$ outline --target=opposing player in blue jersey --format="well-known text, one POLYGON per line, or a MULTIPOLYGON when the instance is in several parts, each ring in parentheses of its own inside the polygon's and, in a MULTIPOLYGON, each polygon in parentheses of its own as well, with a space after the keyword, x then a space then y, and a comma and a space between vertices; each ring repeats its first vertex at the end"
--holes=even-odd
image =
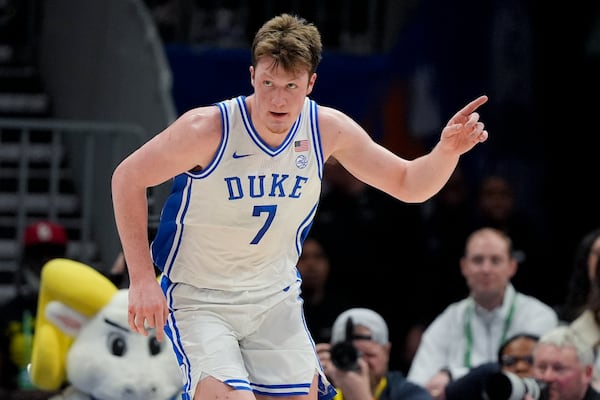
POLYGON ((184 377, 184 399, 247 399, 310 400, 331 398, 335 392, 323 373, 303 319, 299 276, 295 266, 318 205, 324 162, 332 156, 359 179, 405 202, 423 202, 439 191, 454 170, 461 155, 489 136, 475 110, 487 101, 486 95, 475 99, 454 115, 443 129, 439 142, 429 154, 408 162, 376 143, 356 122, 338 110, 318 105, 308 97, 315 85, 322 49, 318 28, 299 17, 284 14, 272 18, 259 29, 252 44, 252 61, 249 71, 254 93, 188 111, 120 163, 113 173, 112 188, 115 217, 130 276, 129 299, 129 322, 131 329, 146 335, 151 328, 161 340, 165 331, 171 337, 184 377), (148 252, 146 189, 173 178, 172 191, 164 206, 158 231, 148 252), (161 285, 156 282, 154 263, 163 271, 161 285))

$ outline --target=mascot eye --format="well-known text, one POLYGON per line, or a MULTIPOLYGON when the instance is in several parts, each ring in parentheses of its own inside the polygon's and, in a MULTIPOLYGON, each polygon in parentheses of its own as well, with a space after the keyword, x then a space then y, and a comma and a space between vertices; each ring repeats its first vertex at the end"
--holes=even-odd
POLYGON ((162 349, 161 344, 157 339, 157 338, 153 336, 153 337, 150 338, 149 343, 149 350, 151 355, 156 355, 160 353, 162 349))
POLYGON ((113 332, 108 335, 107 340, 107 346, 110 353, 116 356, 122 356, 126 353, 127 349, 127 343, 125 337, 121 333, 113 332))

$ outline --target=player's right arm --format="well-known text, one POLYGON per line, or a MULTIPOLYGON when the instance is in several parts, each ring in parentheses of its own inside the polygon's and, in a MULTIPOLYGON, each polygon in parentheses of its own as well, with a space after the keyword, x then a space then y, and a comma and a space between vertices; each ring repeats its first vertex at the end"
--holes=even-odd
POLYGON ((191 110, 182 115, 172 124, 125 158, 114 170, 112 178, 112 197, 115 219, 130 278, 129 299, 129 323, 132 330, 147 335, 147 328, 156 328, 158 340, 163 339, 163 328, 167 317, 168 311, 164 295, 156 279, 148 244, 148 218, 147 189, 160 184, 187 170, 207 165, 212 159, 221 140, 221 117, 218 107, 211 106, 191 110))

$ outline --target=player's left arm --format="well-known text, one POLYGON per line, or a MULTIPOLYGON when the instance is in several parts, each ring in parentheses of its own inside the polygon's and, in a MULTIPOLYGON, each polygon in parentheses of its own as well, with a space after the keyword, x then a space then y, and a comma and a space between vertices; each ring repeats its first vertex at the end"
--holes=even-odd
POLYGON ((375 142, 361 126, 346 115, 334 109, 323 107, 319 110, 319 121, 323 145, 326 157, 332 156, 344 166, 349 172, 362 181, 383 191, 403 201, 412 203, 425 201, 438 192, 447 181, 458 163, 460 156, 474 147, 477 143, 485 141, 488 135, 483 123, 479 121, 479 114, 474 111, 488 100, 486 96, 481 96, 468 104, 451 118, 442 131, 440 140, 430 153, 412 160, 407 160, 397 155, 375 142))

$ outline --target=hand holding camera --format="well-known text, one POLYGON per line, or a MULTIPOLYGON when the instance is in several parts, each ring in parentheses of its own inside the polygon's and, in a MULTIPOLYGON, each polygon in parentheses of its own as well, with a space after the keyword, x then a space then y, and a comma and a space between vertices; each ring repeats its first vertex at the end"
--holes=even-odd
POLYGON ((368 365, 364 360, 359 357, 356 361, 358 368, 348 370, 337 367, 333 361, 331 355, 332 345, 328 343, 318 343, 316 347, 323 369, 327 377, 333 385, 343 393, 346 400, 359 399, 372 399, 370 378, 368 365))
POLYGON ((327 376, 337 388, 341 389, 345 398, 372 398, 371 390, 370 377, 368 364, 360 357, 360 353, 352 343, 354 326, 350 317, 346 325, 346 333, 345 340, 338 342, 333 345, 326 343, 320 343, 316 345, 317 353, 324 371, 327 376))
POLYGON ((354 326, 352 318, 348 318, 346 325, 346 331, 344 340, 333 345, 330 350, 331 361, 336 368, 346 371, 352 371, 359 372, 360 368, 358 364, 358 360, 360 356, 358 349, 353 345, 352 341, 354 337, 354 326))

